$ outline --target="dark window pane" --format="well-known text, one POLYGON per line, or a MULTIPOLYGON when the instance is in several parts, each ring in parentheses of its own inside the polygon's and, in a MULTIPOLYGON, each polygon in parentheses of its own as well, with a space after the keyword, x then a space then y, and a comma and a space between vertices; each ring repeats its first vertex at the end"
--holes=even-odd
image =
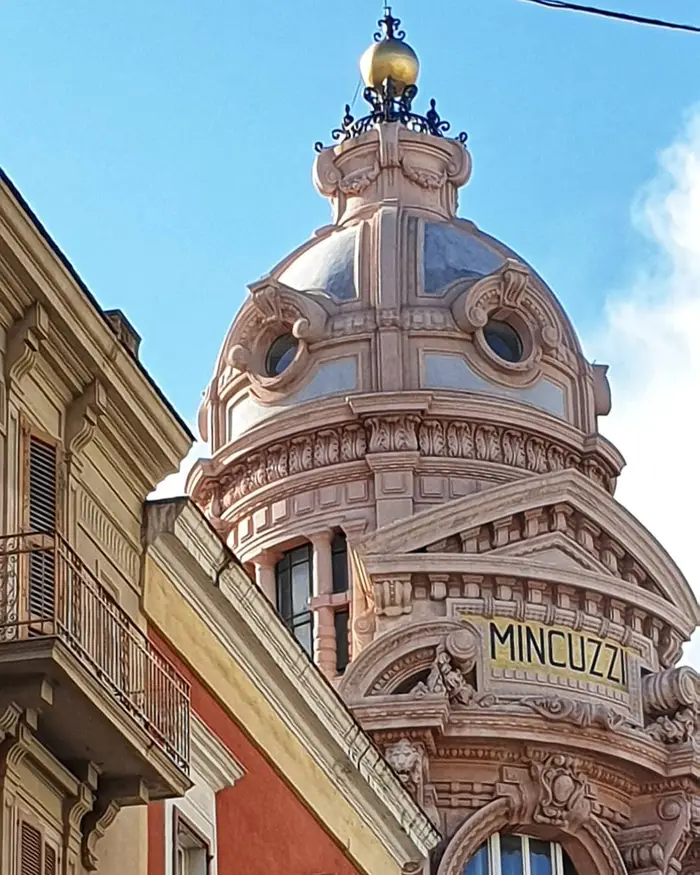
POLYGON ((483 329, 483 335, 488 345, 496 355, 508 362, 515 363, 521 361, 523 354, 523 346, 521 338, 512 326, 507 323, 497 320, 490 320, 483 329))
POLYGON ((311 550, 309 545, 304 545, 294 549, 288 554, 290 558, 292 565, 296 565, 311 562, 311 550))
POLYGON ((271 345, 268 351, 265 364, 267 375, 271 377, 280 376, 293 362, 297 352, 298 342, 294 336, 290 334, 284 334, 277 338, 271 345))
POLYGON ((464 875, 489 875, 488 845, 484 843, 468 863, 464 871, 464 875))
POLYGON ((333 593, 342 593, 348 591, 348 568, 347 545, 346 536, 342 532, 336 534, 333 539, 331 547, 332 565, 332 589, 333 593))
POLYGON ((276 571, 277 605, 278 611, 283 619, 288 620, 292 615, 291 586, 290 565, 288 556, 284 556, 277 564, 276 571))
POLYGON ((294 635, 297 640, 310 656, 313 656, 312 624, 310 615, 306 615, 308 619, 295 625, 292 630, 294 635))
POLYGON ((293 565, 292 570, 292 602, 294 614, 303 611, 307 607, 311 593, 311 569, 308 563, 293 565))
POLYGON ((552 853, 552 848, 551 843, 533 839, 530 839, 529 843, 530 851, 530 863, 531 875, 552 875, 553 870, 552 853))
POLYGON ((349 660, 349 644, 348 639, 349 609, 345 609, 336 611, 334 617, 336 644, 336 672, 340 674, 344 672, 349 660))
POLYGON ((500 836, 501 858, 501 875, 523 875, 522 846, 522 839, 518 836, 500 836))

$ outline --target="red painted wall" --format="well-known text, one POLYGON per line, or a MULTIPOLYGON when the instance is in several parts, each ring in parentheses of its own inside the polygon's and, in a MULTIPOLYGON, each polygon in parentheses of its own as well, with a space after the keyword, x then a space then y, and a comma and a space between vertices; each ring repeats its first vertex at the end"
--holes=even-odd
MULTIPOLYGON (((358 875, 358 870, 264 757, 194 674, 184 665, 155 633, 150 633, 154 642, 178 667, 191 683, 192 708, 243 766, 246 774, 236 785, 217 794, 217 862, 219 875, 332 875, 358 875)), ((149 806, 149 875, 165 875, 165 827, 162 803, 154 803, 149 806)))

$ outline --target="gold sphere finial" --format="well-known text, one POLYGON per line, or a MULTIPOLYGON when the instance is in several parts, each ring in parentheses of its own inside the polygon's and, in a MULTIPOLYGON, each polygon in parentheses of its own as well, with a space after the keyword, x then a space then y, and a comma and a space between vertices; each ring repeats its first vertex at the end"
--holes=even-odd
POLYGON ((405 88, 416 84, 419 71, 419 61, 415 51, 404 41, 405 31, 399 30, 400 20, 391 16, 391 7, 385 6, 385 15, 378 23, 381 29, 375 35, 375 42, 365 51, 360 60, 360 71, 366 86, 376 89, 389 79, 393 82, 397 94, 401 94, 405 88))

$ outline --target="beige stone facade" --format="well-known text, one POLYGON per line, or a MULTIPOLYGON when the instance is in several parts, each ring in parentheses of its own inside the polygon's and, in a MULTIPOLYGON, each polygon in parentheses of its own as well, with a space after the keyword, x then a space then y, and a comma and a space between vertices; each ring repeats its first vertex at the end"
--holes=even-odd
POLYGON ((0 871, 5 875, 71 875, 97 869, 105 873, 145 872, 147 849, 145 801, 183 794, 189 786, 189 685, 149 643, 140 604, 142 585, 142 506, 146 497, 165 474, 175 470, 192 440, 188 431, 151 382, 138 360, 138 337, 121 314, 101 311, 8 179, 0 177, 0 609, 0 871))
POLYGON ((597 429, 611 402, 605 367, 587 362, 571 324, 551 289, 522 258, 457 215, 457 194, 471 174, 471 158, 463 143, 417 129, 414 123, 377 119, 318 154, 314 169, 315 187, 330 200, 333 220, 256 284, 226 335, 198 423, 213 452, 189 476, 191 494, 242 561, 255 568, 259 584, 444 835, 428 866, 433 875, 498 875, 510 853, 526 874, 653 875, 700 872, 700 791, 696 746, 700 676, 678 665, 681 648, 700 620, 699 604, 664 548, 613 497, 624 459, 597 429))

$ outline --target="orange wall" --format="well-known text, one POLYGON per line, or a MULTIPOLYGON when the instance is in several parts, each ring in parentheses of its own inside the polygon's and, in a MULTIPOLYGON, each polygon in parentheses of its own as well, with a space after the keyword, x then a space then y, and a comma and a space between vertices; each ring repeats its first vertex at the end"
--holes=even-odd
MULTIPOLYGON (((217 794, 217 857, 219 875, 268 875, 278 872, 288 875, 358 875, 359 871, 350 861, 270 764, 204 686, 155 633, 150 632, 153 641, 178 667, 191 683, 192 708, 236 758, 245 770, 245 775, 232 787, 217 794)), ((165 869, 164 854, 164 821, 162 804, 154 803, 149 806, 149 875, 163 875, 165 869)))

